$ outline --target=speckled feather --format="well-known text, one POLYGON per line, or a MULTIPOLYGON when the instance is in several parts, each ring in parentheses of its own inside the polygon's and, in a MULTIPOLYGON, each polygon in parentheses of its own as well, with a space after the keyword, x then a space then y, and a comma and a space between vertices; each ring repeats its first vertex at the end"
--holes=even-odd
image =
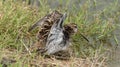
MULTIPOLYGON (((53 11, 53 12, 47 15, 34 24, 29 30, 30 31, 36 27, 36 26, 40 26, 40 29, 37 35, 38 41, 34 44, 36 45, 32 45, 34 46, 32 49, 34 50, 35 47, 35 51, 36 50, 40 48, 40 49, 45 47, 46 45, 48 36, 50 33, 51 28, 55 22, 56 22, 64 15, 62 14, 57 11, 53 11)), ((75 23, 68 23, 70 24, 65 24, 62 29, 63 31, 63 33, 62 33, 64 36, 64 43, 68 43, 69 45, 69 40, 71 35, 76 32, 77 26, 75 23)))

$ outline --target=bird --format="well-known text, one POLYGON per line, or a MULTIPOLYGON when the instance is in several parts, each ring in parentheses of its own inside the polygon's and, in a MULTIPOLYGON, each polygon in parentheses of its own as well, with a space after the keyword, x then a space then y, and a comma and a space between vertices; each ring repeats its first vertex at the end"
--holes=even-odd
POLYGON ((67 13, 63 14, 63 16, 56 21, 52 26, 50 30, 50 32, 47 38, 46 48, 45 46, 46 53, 44 54, 50 55, 55 54, 55 53, 60 51, 65 50, 70 46, 70 41, 69 40, 71 35, 72 35, 77 32, 77 25, 74 23, 73 23, 66 25, 63 26, 63 23, 67 16, 66 14, 67 13))
MULTIPOLYGON (((40 52, 46 52, 47 53, 48 52, 48 54, 53 54, 59 51, 61 51, 61 49, 59 50, 55 50, 55 52, 51 53, 49 53, 50 49, 51 51, 50 47, 47 47, 50 45, 49 42, 51 43, 49 39, 52 37, 48 37, 52 34, 49 32, 52 32, 53 29, 56 29, 56 26, 55 28, 53 27, 57 24, 59 28, 59 29, 63 30, 60 32, 63 36, 60 37, 63 38, 63 41, 60 42, 64 44, 62 45, 66 45, 64 49, 68 48, 66 47, 70 45, 67 45, 71 43, 70 42, 69 40, 71 35, 72 35, 77 32, 77 24, 73 23, 70 23, 63 25, 63 21, 65 20, 66 16, 66 14, 63 15, 63 14, 56 10, 54 11, 53 12, 48 14, 41 19, 30 27, 28 31, 30 32, 31 31, 37 27, 38 25, 40 28, 39 32, 38 30, 37 38, 37 42, 33 45, 32 49, 34 50, 34 49, 40 52), (62 27, 59 27, 60 26, 62 27)), ((58 35, 54 36, 52 35, 54 38, 58 37, 58 35)), ((55 34, 57 33, 59 32, 55 32, 55 34)), ((55 41, 58 40, 57 38, 55 41)), ((58 46, 59 48, 59 45, 58 46)))

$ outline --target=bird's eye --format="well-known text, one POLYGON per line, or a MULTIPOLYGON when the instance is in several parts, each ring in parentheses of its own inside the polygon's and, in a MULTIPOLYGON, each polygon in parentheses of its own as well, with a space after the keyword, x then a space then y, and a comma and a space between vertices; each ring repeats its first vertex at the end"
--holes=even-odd
POLYGON ((76 24, 75 26, 74 24, 74 28, 77 28, 76 24))

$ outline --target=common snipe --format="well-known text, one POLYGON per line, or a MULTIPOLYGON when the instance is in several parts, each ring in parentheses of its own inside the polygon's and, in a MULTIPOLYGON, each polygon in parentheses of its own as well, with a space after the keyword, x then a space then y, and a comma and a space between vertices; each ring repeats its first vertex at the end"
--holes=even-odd
POLYGON ((36 44, 38 49, 40 48, 45 48, 46 53, 49 55, 49 54, 53 54, 59 51, 67 49, 67 46, 68 48, 70 42, 69 40, 71 35, 77 32, 77 25, 75 23, 71 23, 63 25, 63 23, 67 15, 66 14, 62 14, 55 10, 56 11, 54 11, 51 13, 45 16, 33 25, 29 30, 30 31, 35 28, 35 27, 40 26, 40 29, 37 35, 38 40, 36 44), (42 47, 41 46, 42 44, 42 47))

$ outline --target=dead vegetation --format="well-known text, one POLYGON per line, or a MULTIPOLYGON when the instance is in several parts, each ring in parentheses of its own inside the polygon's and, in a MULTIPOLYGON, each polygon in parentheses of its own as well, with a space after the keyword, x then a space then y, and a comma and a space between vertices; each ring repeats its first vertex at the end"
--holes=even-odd
POLYGON ((34 56, 32 56, 25 52, 25 53, 23 52, 21 53, 14 50, 15 51, 12 51, 5 49, 2 51, 0 51, 1 54, 2 52, 2 55, 0 55, 1 62, 0 63, 4 66, 2 67, 6 66, 4 67, 9 66, 20 66, 18 65, 25 67, 106 67, 106 63, 105 63, 107 58, 101 55, 102 56, 98 56, 96 52, 96 56, 89 58, 84 58, 86 59, 74 57, 71 56, 69 60, 65 60, 55 59, 54 57, 48 58, 46 58, 46 57, 34 54, 34 56))

